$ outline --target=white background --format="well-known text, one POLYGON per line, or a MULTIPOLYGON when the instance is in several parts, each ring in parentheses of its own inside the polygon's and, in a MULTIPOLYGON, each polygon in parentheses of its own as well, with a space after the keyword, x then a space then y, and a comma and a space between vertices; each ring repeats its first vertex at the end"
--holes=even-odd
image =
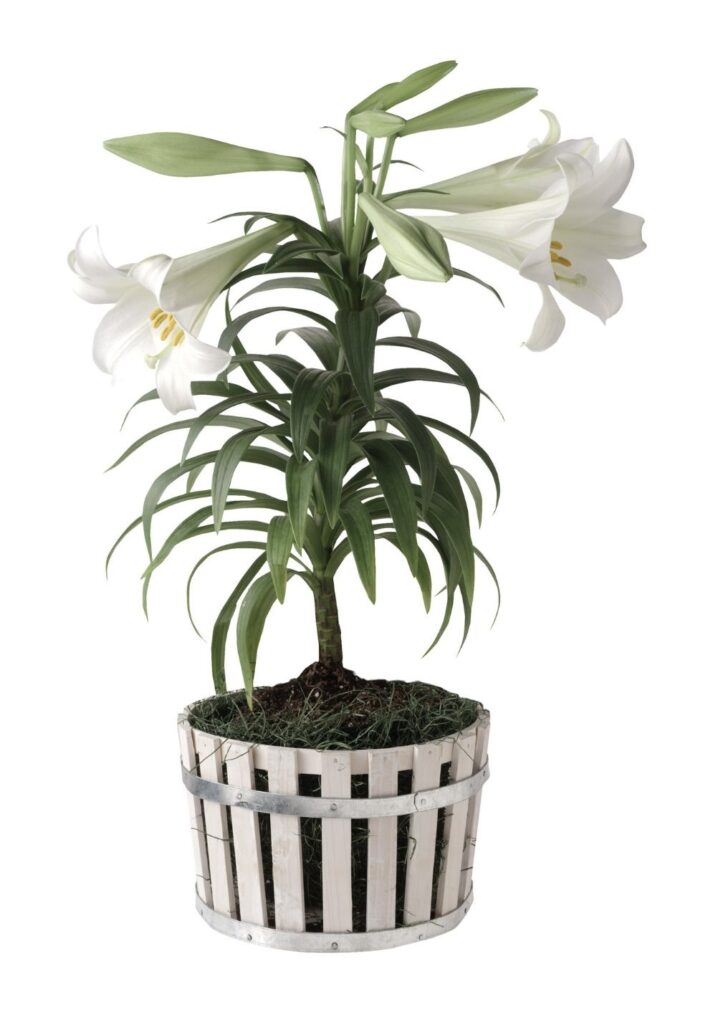
MULTIPOLYGON (((3 67, 3 549, 4 614, 3 921, 12 953, 9 1021, 233 1020, 247 1014, 299 1021, 477 1018, 490 1024, 715 1021, 716 892, 715 449, 715 153, 711 39, 697 4, 571 4, 382 3, 73 2, 19 6, 6 16, 3 67), (148 482, 178 454, 176 436, 105 477, 103 469, 159 412, 142 411, 120 437, 116 429, 130 397, 96 372, 89 354, 97 311, 74 298, 64 260, 82 227, 99 222, 110 259, 123 263, 157 251, 178 253, 230 237, 234 226, 207 224, 219 214, 252 207, 312 213, 305 182, 292 174, 189 180, 156 177, 104 153, 102 138, 152 130, 188 131, 313 159, 336 209, 339 140, 318 126, 341 123, 345 109, 380 84, 449 57, 460 67, 414 110, 481 87, 534 84, 540 100, 489 126, 413 137, 398 155, 417 161, 431 180, 517 153, 544 130, 539 107, 557 111, 566 137, 593 134, 605 148, 624 135, 634 147, 637 171, 621 206, 646 216, 646 253, 617 266, 625 287, 625 309, 606 326, 574 307, 559 345, 540 356, 521 348, 539 299, 533 286, 470 250, 454 247, 458 264, 490 278, 504 294, 506 311, 465 281, 425 287, 401 280, 392 291, 425 314, 424 335, 449 344, 468 359, 507 417, 504 423, 487 406, 477 432, 500 466, 503 500, 483 531, 483 546, 501 577, 505 604, 493 630, 491 584, 483 589, 471 638, 457 661, 458 628, 427 660, 419 657, 429 633, 415 586, 389 551, 382 562, 378 607, 370 607, 348 570, 339 578, 347 663, 363 674, 427 679, 480 699, 492 710, 492 777, 482 808, 474 910, 461 928, 442 940, 382 954, 325 958, 247 948, 209 931, 193 911, 193 868, 174 729, 176 712, 211 689, 208 649, 192 632, 183 613, 183 582, 193 551, 177 557, 155 580, 149 627, 139 608, 140 541, 129 542, 105 583, 104 550, 137 511, 148 482)), ((257 681, 280 682, 313 660, 311 611, 304 594, 294 593, 271 617, 257 681)), ((236 569, 210 570, 198 589, 198 618, 207 629, 236 569)), ((418 388, 411 401, 463 422, 457 397, 418 388)), ((274 324, 264 320, 251 337, 258 348, 271 348, 274 324)), ((407 187, 422 177, 406 169, 396 182, 407 187)))

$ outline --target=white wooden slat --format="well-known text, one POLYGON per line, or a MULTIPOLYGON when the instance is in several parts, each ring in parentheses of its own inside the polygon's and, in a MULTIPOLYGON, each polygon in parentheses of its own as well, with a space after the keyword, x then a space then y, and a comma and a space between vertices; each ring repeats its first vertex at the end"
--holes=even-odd
MULTIPOLYGON (((261 850, 259 817, 256 812, 243 808, 234 807, 230 809, 239 901, 240 920, 263 926, 268 925, 264 873, 261 850)), ((225 759, 228 784, 244 789, 255 789, 255 782, 252 745, 227 741, 225 747, 225 759)))
MULTIPOLYGON (((368 844, 366 930, 371 931, 395 928, 396 919, 397 835, 397 817, 385 817, 368 820, 368 844)), ((368 758, 369 797, 396 796, 398 788, 398 756, 396 750, 369 750, 368 758)))
MULTIPOLYGON (((410 820, 407 868, 404 899, 404 923, 410 925, 429 920, 431 915, 432 889, 438 810, 434 809, 412 813, 410 820)), ((412 785, 413 792, 432 789, 439 785, 441 770, 441 744, 427 743, 415 746, 412 785)))
MULTIPOLYGON (((351 819, 334 820, 322 818, 322 875, 323 897, 323 931, 328 932, 352 931, 351 819)), ((348 751, 326 751, 322 753, 321 796, 347 798, 351 796, 351 757, 348 751)))
MULTIPOLYGON (((280 814, 271 814, 271 839, 276 928, 283 930, 303 932, 305 928, 304 892, 302 862, 302 849, 299 817, 280 814)), ((292 796, 298 792, 298 776, 296 752, 292 748, 270 748, 268 775, 269 791, 292 796)))
MULTIPOLYGON (((463 902, 472 887, 472 877, 477 830, 482 792, 481 788, 470 800, 468 809, 459 893, 459 901, 463 902)), ((474 772, 486 762, 489 734, 489 717, 487 713, 484 719, 479 721, 477 732, 477 739, 474 760, 474 772)))
MULTIPOLYGON (((227 807, 209 800, 202 800, 206 832, 210 876, 212 887, 214 910, 232 917, 237 917, 230 848, 227 807)), ((195 730, 194 737, 199 763, 199 776, 218 782, 223 782, 222 761, 222 740, 218 737, 206 734, 195 730)))
MULTIPOLYGON (((300 748, 283 748, 293 750, 296 756, 299 773, 320 775, 322 770, 322 761, 323 751, 300 748)), ((411 744, 394 748, 386 748, 396 755, 397 763, 397 771, 410 770, 413 765, 414 748, 411 744)), ((369 749, 350 751, 352 775, 368 774, 369 749)), ((253 747, 254 770, 269 770, 269 763, 272 747, 268 745, 258 744, 253 747)), ((442 761, 449 761, 452 755, 453 745, 453 738, 448 738, 442 741, 442 761)))
MULTIPOLYGON (((207 847, 201 800, 187 791, 190 819, 193 851, 195 863, 196 886, 199 896, 209 907, 213 907, 207 847)), ((184 768, 189 771, 195 771, 196 767, 195 749, 191 729, 186 719, 181 719, 178 725, 181 759, 184 768)))
MULTIPOLYGON (((469 800, 464 800, 459 803, 445 807, 443 822, 443 841, 440 855, 442 859, 438 882, 435 914, 439 916, 448 913, 459 905, 459 891, 469 805, 469 800)), ((464 733, 457 738, 451 762, 451 782, 459 781, 473 774, 476 743, 476 729, 471 732, 464 733)))

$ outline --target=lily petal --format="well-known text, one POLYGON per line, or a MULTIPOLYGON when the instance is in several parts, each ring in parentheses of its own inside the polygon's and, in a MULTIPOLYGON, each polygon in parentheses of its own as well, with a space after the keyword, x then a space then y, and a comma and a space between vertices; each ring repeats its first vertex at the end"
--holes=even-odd
POLYGON ((608 154, 595 166, 592 178, 575 190, 571 197, 571 202, 565 218, 565 227, 578 227, 596 219, 599 215, 613 207, 623 194, 632 176, 634 165, 633 153, 626 139, 620 139, 608 154))
POLYGON ((161 357, 157 367, 156 380, 158 394, 166 408, 173 413, 195 408, 195 403, 191 388, 192 381, 198 377, 215 376, 226 368, 231 360, 228 353, 202 342, 188 334, 178 346, 169 348, 161 357))
POLYGON ((606 259, 593 252, 573 250, 572 255, 572 267, 563 275, 559 275, 554 283, 554 287, 568 300, 594 314, 604 322, 621 308, 623 299, 621 286, 618 276, 606 259))
POLYGON ((69 254, 68 263, 76 276, 74 286, 76 293, 85 300, 94 303, 108 303, 117 301, 130 287, 128 280, 128 268, 115 268, 107 260, 100 244, 98 227, 92 226, 82 232, 73 251, 69 254))
POLYGON ((113 308, 107 312, 98 325, 94 338, 93 354, 95 362, 101 370, 107 373, 113 373, 117 363, 130 352, 136 349, 144 354, 152 340, 149 314, 155 306, 154 297, 143 288, 136 286, 119 299, 113 308))
POLYGON ((586 244, 589 238, 598 253, 609 259, 618 259, 627 258, 640 252, 647 247, 642 238, 643 217, 616 209, 612 209, 606 211, 586 226, 583 232, 583 240, 586 244))
POLYGON ((565 318, 554 297, 549 287, 541 285, 542 305, 534 324, 531 335, 523 345, 532 351, 543 351, 550 347, 558 340, 565 326, 565 318))
MULTIPOLYGON (((161 305, 159 298, 162 286, 173 261, 168 255, 158 254, 146 258, 133 266, 130 272, 131 279, 145 290, 150 300, 154 299, 152 307, 161 305)), ((161 307, 170 309, 173 307, 161 307)))

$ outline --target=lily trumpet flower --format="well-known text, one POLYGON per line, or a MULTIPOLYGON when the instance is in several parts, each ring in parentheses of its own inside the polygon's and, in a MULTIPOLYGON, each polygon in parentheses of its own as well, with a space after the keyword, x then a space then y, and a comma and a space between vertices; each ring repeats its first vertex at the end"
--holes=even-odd
POLYGON ((424 216, 420 218, 448 238, 467 244, 512 265, 523 276, 540 284, 543 303, 526 346, 536 352, 552 346, 561 334, 566 321, 551 289, 605 321, 619 310, 623 302, 620 281, 608 260, 631 257, 646 248, 641 236, 643 219, 614 207, 629 183, 633 170, 633 156, 626 140, 620 140, 601 161, 597 144, 591 139, 556 141, 559 128, 551 114, 549 132, 545 140, 528 151, 524 156, 428 186, 447 194, 397 197, 395 205, 416 205, 455 212, 455 216, 424 216), (516 245, 516 229, 529 223, 537 204, 544 205, 548 194, 557 198, 562 192, 566 202, 557 205, 555 219, 550 231, 540 233, 538 243, 531 253, 516 245))
POLYGON ((129 365, 142 361, 155 372, 157 392, 165 407, 173 413, 196 407, 190 384, 198 377, 213 377, 227 368, 230 360, 228 353, 196 337, 210 308, 229 281, 260 253, 272 250, 291 230, 287 225, 275 224, 232 241, 174 259, 164 255, 151 256, 133 265, 114 268, 104 256, 96 228, 88 228, 81 236, 68 261, 76 276, 76 292, 88 302, 114 304, 99 323, 94 338, 93 355, 99 369, 117 376, 129 365))

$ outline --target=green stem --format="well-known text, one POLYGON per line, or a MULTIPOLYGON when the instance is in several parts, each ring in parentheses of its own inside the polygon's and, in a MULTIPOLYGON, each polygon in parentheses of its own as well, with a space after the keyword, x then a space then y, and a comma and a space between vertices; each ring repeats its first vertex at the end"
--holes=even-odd
POLYGON ((374 192, 375 196, 380 199, 383 193, 389 171, 395 143, 397 136, 389 136, 386 141, 383 152, 381 165, 377 181, 374 192))
MULTIPOLYGON (((357 212, 355 228, 351 246, 350 261, 351 272, 355 280, 359 275, 359 267, 361 260, 361 254, 366 240, 365 236, 368 221, 363 211, 359 208, 357 212)), ((365 169, 363 179, 363 191, 371 195, 373 188, 373 159, 374 141, 373 137, 368 137, 365 153, 365 169)))
POLYGON ((351 247, 354 223, 355 203, 355 162, 356 131, 351 127, 347 118, 345 125, 345 137, 343 153, 342 188, 342 204, 341 219, 345 250, 348 255, 351 247))
POLYGON ((316 172, 312 165, 307 165, 305 172, 310 186, 322 230, 327 234, 329 227, 327 213, 322 191, 316 172))
POLYGON ((336 597, 333 579, 322 578, 314 592, 315 602, 315 613, 319 652, 319 661, 327 665, 342 665, 343 659, 341 632, 339 623, 336 597))

